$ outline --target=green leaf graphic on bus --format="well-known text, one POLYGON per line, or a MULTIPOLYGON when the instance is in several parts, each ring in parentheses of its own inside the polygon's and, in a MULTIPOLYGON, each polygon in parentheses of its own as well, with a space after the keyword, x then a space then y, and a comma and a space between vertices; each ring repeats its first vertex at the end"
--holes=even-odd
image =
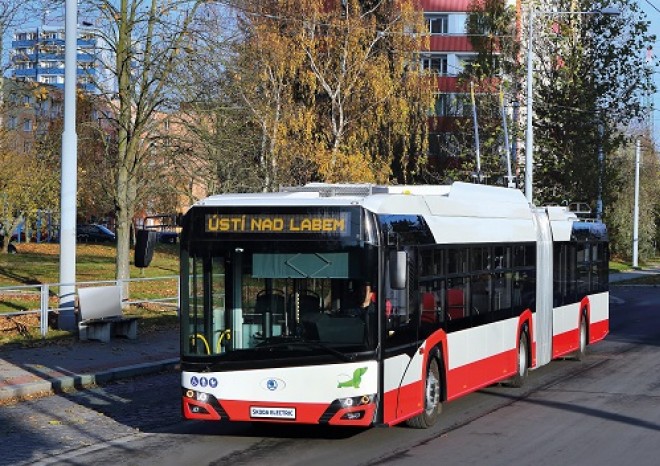
POLYGON ((363 367, 361 368, 357 368, 353 373, 353 377, 350 379, 343 382, 338 382, 338 388, 360 388, 361 381, 362 377, 367 370, 367 367, 363 367))

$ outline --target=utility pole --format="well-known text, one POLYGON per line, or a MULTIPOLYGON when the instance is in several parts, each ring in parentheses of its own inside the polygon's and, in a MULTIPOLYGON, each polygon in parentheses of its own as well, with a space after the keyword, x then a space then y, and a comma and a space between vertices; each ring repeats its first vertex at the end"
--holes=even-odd
POLYGON ((633 241, 632 264, 633 268, 638 268, 638 256, 639 234, 638 228, 639 220, 639 180, 641 147, 639 138, 636 142, 635 161, 635 173, 634 196, 633 228, 633 241))
POLYGON ((599 117, 598 128, 599 138, 597 151, 598 157, 598 192, 596 210, 597 220, 601 222, 603 214, 603 194, 604 172, 604 152, 603 148, 604 130, 604 122, 602 119, 602 113, 598 111, 598 119, 599 117))

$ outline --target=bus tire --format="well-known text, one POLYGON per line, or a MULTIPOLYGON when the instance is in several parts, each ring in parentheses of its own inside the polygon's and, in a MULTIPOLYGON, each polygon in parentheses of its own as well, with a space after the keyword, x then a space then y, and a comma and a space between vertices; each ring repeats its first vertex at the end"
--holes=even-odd
POLYGON ((529 342, 526 329, 524 327, 520 333, 517 356, 517 366, 516 373, 510 380, 509 386, 516 388, 519 388, 523 386, 527 377, 529 369, 529 342))
POLYGON ((424 411, 420 414, 408 420, 407 425, 413 428, 424 429, 432 427, 437 421, 442 410, 442 386, 437 358, 431 358, 428 368, 426 376, 424 395, 424 411))
POLYGON ((573 354, 573 358, 577 361, 581 361, 585 359, 587 349, 588 341, 588 337, 587 322, 586 317, 584 311, 581 315, 579 330, 579 337, 578 350, 573 354))

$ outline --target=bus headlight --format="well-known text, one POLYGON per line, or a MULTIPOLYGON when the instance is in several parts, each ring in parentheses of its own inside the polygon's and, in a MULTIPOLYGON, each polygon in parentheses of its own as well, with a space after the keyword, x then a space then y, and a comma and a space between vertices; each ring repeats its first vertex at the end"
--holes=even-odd
POLYGON ((348 408, 356 406, 360 406, 369 404, 373 403, 375 399, 375 395, 361 395, 363 396, 350 397, 339 399, 340 404, 342 408, 348 408))

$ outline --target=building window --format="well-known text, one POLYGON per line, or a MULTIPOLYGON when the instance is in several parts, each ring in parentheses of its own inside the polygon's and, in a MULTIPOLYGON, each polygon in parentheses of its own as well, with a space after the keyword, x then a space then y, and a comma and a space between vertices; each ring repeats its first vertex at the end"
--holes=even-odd
POLYGON ((445 76, 448 74, 448 62, 447 55, 431 55, 422 58, 422 69, 427 70, 437 73, 438 75, 445 76))
POLYGON ((449 100, 449 94, 437 94, 435 99, 434 112, 434 116, 448 116, 449 100))
POLYGON ((435 15, 428 17, 429 27, 429 32, 432 34, 448 34, 448 15, 435 15))
POLYGON ((39 64, 40 67, 46 69, 51 69, 62 68, 64 67, 63 63, 62 63, 58 61, 41 61, 39 64))
POLYGON ((32 131, 32 120, 30 119, 24 119, 23 122, 23 130, 24 132, 28 132, 32 131))
POLYGON ((459 71, 461 72, 470 70, 474 64, 476 59, 476 55, 461 55, 463 56, 458 56, 459 67, 459 71))
POLYGON ((470 100, 470 96, 467 94, 457 94, 441 93, 436 95, 434 110, 434 115, 444 117, 463 117, 470 116, 471 107, 470 100))
POLYGON ((7 121, 7 128, 11 130, 17 129, 16 128, 17 124, 17 120, 16 116, 12 116, 14 115, 10 116, 9 117, 7 121))

